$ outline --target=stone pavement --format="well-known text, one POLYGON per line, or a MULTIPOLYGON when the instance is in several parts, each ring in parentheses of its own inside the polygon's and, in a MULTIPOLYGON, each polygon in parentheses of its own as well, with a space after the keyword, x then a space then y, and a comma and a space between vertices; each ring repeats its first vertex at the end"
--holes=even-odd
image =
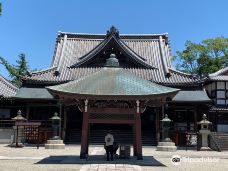
POLYGON ((106 162, 104 156, 104 150, 102 146, 90 146, 89 151, 90 156, 88 160, 84 160, 84 162, 79 162, 80 146, 78 145, 67 145, 65 149, 53 150, 47 150, 42 147, 39 150, 34 147, 16 148, 11 148, 4 145, 0 144, 0 171, 42 171, 46 170, 51 171, 96 171, 101 171, 105 170, 116 171, 134 171, 138 170, 147 171, 151 171, 155 170, 162 171, 169 171, 180 170, 188 171, 192 170, 219 171, 224 171, 228 170, 228 152, 205 151, 201 151, 180 149, 176 152, 162 152, 156 151, 155 147, 143 147, 143 151, 144 159, 141 163, 133 159, 124 161, 122 164, 120 159, 113 162, 106 162), (177 155, 181 158, 181 162, 174 164, 170 161, 173 155, 177 155), (49 161, 46 164, 45 161, 49 161))

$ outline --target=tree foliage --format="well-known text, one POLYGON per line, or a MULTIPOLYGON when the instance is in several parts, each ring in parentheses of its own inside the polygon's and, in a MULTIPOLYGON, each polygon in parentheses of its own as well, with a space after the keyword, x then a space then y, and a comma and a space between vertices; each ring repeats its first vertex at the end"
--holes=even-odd
POLYGON ((177 56, 175 56, 175 60, 178 61, 176 68, 181 71, 193 74, 197 74, 201 77, 203 77, 209 74, 217 71, 223 67, 228 66, 228 38, 220 37, 215 37, 217 38, 207 39, 204 40, 200 43, 194 43, 190 41, 187 41, 185 45, 185 49, 182 51, 177 51, 177 56))
POLYGON ((13 83, 19 86, 21 86, 22 82, 22 77, 26 75, 28 71, 29 67, 28 68, 28 64, 25 57, 25 54, 21 53, 18 57, 19 59, 16 61, 17 65, 13 65, 9 64, 9 62, 5 59, 1 57, 0 58, 0 63, 5 66, 5 67, 8 71, 12 80, 13 83))
POLYGON ((0 1, 0 17, 2 13, 2 5, 0 1))

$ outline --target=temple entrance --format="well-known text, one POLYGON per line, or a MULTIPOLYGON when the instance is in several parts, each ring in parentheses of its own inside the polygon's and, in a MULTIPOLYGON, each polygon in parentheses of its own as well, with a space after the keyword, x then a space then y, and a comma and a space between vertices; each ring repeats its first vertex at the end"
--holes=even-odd
POLYGON ((107 133, 107 132, 111 133, 114 137, 116 143, 121 144, 128 144, 132 145, 133 143, 133 127, 132 125, 124 124, 90 124, 89 137, 89 143, 92 144, 104 145, 104 138, 107 133))
POLYGON ((76 106, 71 106, 67 107, 66 113, 67 117, 67 122, 66 129, 70 130, 71 129, 80 129, 81 131, 82 125, 83 113, 79 110, 77 106, 75 105, 76 106))

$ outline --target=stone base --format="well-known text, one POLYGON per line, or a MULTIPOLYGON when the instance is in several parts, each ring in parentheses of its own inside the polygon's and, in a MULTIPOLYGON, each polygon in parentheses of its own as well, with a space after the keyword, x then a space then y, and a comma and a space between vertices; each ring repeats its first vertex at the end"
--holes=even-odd
POLYGON ((64 145, 63 140, 47 140, 47 144, 45 144, 45 149, 65 149, 65 143, 64 145))
POLYGON ((170 152, 175 151, 177 150, 177 147, 176 147, 174 142, 158 142, 157 151, 172 151, 170 152))
POLYGON ((202 147, 201 146, 200 151, 212 151, 212 149, 208 147, 202 147))
POLYGON ((21 143, 18 143, 18 145, 15 144, 17 143, 13 143, 9 145, 10 147, 21 148, 25 146, 21 143))

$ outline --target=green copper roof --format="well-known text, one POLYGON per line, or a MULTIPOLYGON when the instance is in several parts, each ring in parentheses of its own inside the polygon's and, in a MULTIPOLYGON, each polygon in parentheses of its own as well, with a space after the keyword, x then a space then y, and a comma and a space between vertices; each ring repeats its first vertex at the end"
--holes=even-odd
POLYGON ((48 89, 42 88, 29 88, 23 87, 19 89, 15 97, 15 98, 28 99, 53 99, 53 96, 46 90, 48 89))
POLYGON ((135 75, 120 68, 107 67, 99 71, 81 79, 76 80, 66 83, 59 85, 47 87, 48 90, 67 93, 76 94, 86 95, 111 96, 136 96, 159 95, 172 93, 174 94, 180 89, 171 88, 156 84, 136 76, 135 75))
POLYGON ((172 101, 177 102, 210 102, 211 100, 207 95, 205 91, 201 90, 197 90, 199 91, 179 91, 176 96, 172 99, 172 101))

